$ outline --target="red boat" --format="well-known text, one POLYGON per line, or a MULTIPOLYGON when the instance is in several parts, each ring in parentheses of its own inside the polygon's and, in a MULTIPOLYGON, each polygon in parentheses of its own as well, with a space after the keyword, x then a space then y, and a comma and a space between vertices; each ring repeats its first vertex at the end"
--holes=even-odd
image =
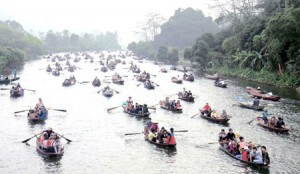
POLYGON ((268 93, 266 93, 260 90, 250 87, 246 87, 247 93, 248 93, 253 96, 256 97, 258 97, 260 99, 262 98, 264 100, 279 101, 280 99, 280 97, 276 95, 271 95, 268 93))

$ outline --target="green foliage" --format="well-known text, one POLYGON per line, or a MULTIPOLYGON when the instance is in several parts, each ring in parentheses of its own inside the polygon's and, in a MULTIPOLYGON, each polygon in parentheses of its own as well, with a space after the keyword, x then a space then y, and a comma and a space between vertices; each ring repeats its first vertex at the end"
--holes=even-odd
POLYGON ((0 46, 0 74, 6 74, 6 75, 10 74, 12 69, 16 68, 19 69, 23 66, 24 62, 24 54, 21 50, 13 48, 0 46))
POLYGON ((227 52, 231 54, 232 53, 233 53, 238 49, 239 43, 239 42, 236 36, 232 36, 232 37, 227 38, 223 41, 222 45, 222 49, 223 49, 227 52))
POLYGON ((117 33, 107 32, 104 34, 103 33, 96 35, 94 35, 86 33, 82 36, 76 35, 78 34, 71 33, 67 30, 63 30, 62 32, 55 32, 51 30, 49 30, 46 34, 44 41, 46 49, 49 52, 56 52, 77 51, 84 51, 105 50, 116 50, 121 48, 121 47, 118 42, 118 35, 117 33))
POLYGON ((20 24, 15 21, 0 21, 0 46, 4 46, 19 49, 23 51, 25 55, 25 58, 28 59, 36 58, 36 56, 42 54, 43 52, 43 46, 42 41, 37 38, 34 36, 26 32, 20 24))
POLYGON ((154 42, 156 46, 162 46, 180 48, 184 48, 191 45, 193 43, 194 39, 206 33, 214 33, 218 31, 217 25, 213 22, 211 17, 205 17, 201 10, 195 10, 191 8, 188 8, 184 10, 180 9, 176 10, 174 15, 165 23, 161 27, 161 33, 155 37, 154 42))

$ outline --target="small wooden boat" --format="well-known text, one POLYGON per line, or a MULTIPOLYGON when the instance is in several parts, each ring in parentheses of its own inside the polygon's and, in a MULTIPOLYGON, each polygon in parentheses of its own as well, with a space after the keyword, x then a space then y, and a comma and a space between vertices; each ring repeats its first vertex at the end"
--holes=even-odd
POLYGON ((61 75, 60 74, 60 71, 56 70, 54 70, 53 72, 52 70, 52 75, 57 76, 61 75))
POLYGON ((217 73, 213 75, 205 74, 205 76, 204 74, 205 78, 213 80, 217 80, 219 77, 217 73))
POLYGON ((46 70, 46 72, 52 72, 52 68, 51 67, 47 67, 46 70))
POLYGON ((63 86, 67 87, 73 85, 77 84, 76 83, 76 80, 70 79, 65 79, 65 80, 62 85, 63 86))
POLYGON ((39 143, 40 136, 38 139, 37 137, 36 144, 36 149, 38 153, 44 157, 51 158, 58 158, 62 156, 63 156, 64 152, 64 147, 62 146, 59 153, 52 152, 48 152, 44 149, 42 147, 40 141, 39 143))
POLYGON ((82 58, 76 57, 74 60, 75 63, 79 62, 81 59, 82 58))
POLYGON ((145 88, 150 90, 155 89, 155 85, 154 87, 153 82, 148 82, 150 83, 144 82, 144 86, 145 88))
POLYGON ((178 94, 178 98, 185 101, 190 102, 194 102, 194 97, 193 96, 189 96, 188 98, 188 96, 184 96, 182 92, 179 92, 178 94))
POLYGON ((149 117, 149 116, 151 113, 150 112, 146 113, 134 113, 126 111, 126 109, 123 105, 123 112, 133 116, 139 117, 140 118, 149 117))
POLYGON ((24 89, 22 88, 18 88, 20 89, 15 90, 17 89, 11 89, 10 92, 10 97, 20 97, 24 95, 24 89))
POLYGON ((177 70, 177 67, 174 65, 170 67, 170 70, 177 70))
POLYGON ((165 73, 167 73, 167 70, 164 68, 163 67, 160 71, 160 72, 165 73))
POLYGON ((107 90, 102 90, 102 92, 103 96, 108 97, 112 97, 114 93, 115 92, 111 89, 105 89, 107 90))
POLYGON ((255 106, 252 104, 245 103, 239 102, 238 101, 238 105, 243 108, 254 109, 252 110, 264 111, 262 110, 266 107, 261 105, 259 106, 255 106))
POLYGON ((277 132, 280 133, 287 133, 289 130, 289 128, 279 128, 265 124, 263 119, 261 117, 257 117, 257 119, 258 125, 259 125, 270 130, 271 131, 277 132))
POLYGON ((10 78, 0 79, 0 84, 9 84, 9 83, 20 79, 20 77, 12 77, 14 78, 10 78))
POLYGON ((170 108, 165 105, 165 101, 160 101, 159 103, 161 108, 166 110, 171 111, 175 113, 182 113, 182 108, 181 107, 179 108, 170 108))
POLYGON ((260 164, 249 161, 245 161, 241 159, 236 157, 228 151, 223 147, 223 143, 219 143, 220 145, 220 149, 233 158, 242 162, 248 165, 258 167, 268 167, 268 164, 260 164))
POLYGON ((92 83, 93 86, 97 87, 101 86, 101 83, 99 79, 94 79, 92 83))
POLYGON ((221 124, 227 124, 227 122, 231 119, 227 118, 228 119, 222 118, 215 118, 209 117, 201 113, 200 112, 200 116, 205 119, 209 120, 209 121, 221 124))
POLYGON ((141 82, 145 82, 148 78, 144 77, 146 76, 141 75, 137 75, 136 77, 137 81, 141 82))
POLYGON ((182 84, 182 80, 176 77, 172 77, 171 79, 173 83, 182 84))
POLYGON ((185 75, 183 76, 183 80, 193 82, 194 80, 194 75, 190 74, 191 75, 185 75))
POLYGON ((170 144, 162 143, 151 141, 148 139, 148 134, 144 132, 144 136, 145 140, 152 144, 156 145, 157 147, 166 148, 175 148, 176 147, 176 143, 174 144, 170 144))
POLYGON ((30 113, 34 110, 30 110, 28 113, 27 117, 29 122, 34 123, 42 122, 46 120, 48 117, 48 110, 44 110, 41 115, 37 115, 36 113, 30 113))
POLYGON ((113 83, 115 84, 124 85, 124 81, 121 76, 117 74, 118 75, 113 75, 112 80, 113 83))
POLYGON ((247 93, 248 93, 253 96, 256 97, 258 97, 260 99, 262 98, 264 100, 279 101, 280 99, 280 97, 276 95, 271 95, 267 93, 264 93, 263 91, 255 89, 255 88, 250 87, 246 87, 246 89, 247 93))
POLYGON ((107 72, 108 71, 107 67, 103 66, 102 68, 101 66, 101 71, 103 72, 107 72))
POLYGON ((227 84, 225 83, 214 83, 214 84, 216 87, 227 88, 227 84))

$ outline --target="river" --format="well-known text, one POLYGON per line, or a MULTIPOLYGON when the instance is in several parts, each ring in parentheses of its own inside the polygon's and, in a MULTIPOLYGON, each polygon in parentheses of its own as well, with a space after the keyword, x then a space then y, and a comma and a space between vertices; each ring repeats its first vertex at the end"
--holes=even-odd
MULTIPOLYGON (((8 91, 0 91, 0 136, 1 140, 0 147, 0 173, 179 173, 296 173, 300 173, 299 147, 300 137, 300 107, 299 95, 291 91, 283 91, 279 88, 272 87, 274 93, 284 96, 279 102, 263 101, 269 105, 269 112, 283 117, 286 123, 291 129, 290 134, 278 134, 259 127, 254 120, 249 126, 248 122, 261 113, 255 111, 241 108, 232 105, 238 100, 251 99, 245 91, 245 86, 259 84, 233 79, 227 79, 228 89, 214 87, 213 81, 197 76, 194 83, 184 81, 182 85, 171 83, 171 76, 176 75, 182 76, 181 72, 172 71, 164 74, 159 72, 161 67, 169 68, 168 66, 156 65, 149 61, 137 63, 140 68, 156 75, 150 78, 160 86, 153 90, 147 90, 141 85, 137 87, 138 82, 133 79, 133 74, 126 69, 129 65, 118 64, 115 71, 123 75, 127 75, 124 86, 110 85, 113 89, 121 92, 108 99, 96 92, 104 86, 96 88, 89 84, 79 84, 69 87, 62 87, 63 80, 71 74, 75 75, 78 81, 90 81, 97 75, 102 82, 104 75, 111 75, 115 72, 109 71, 105 73, 94 69, 99 67, 98 62, 92 63, 87 62, 83 59, 75 65, 81 68, 72 73, 64 71, 61 76, 56 77, 46 72, 44 68, 51 62, 44 59, 26 63, 23 70, 19 74, 21 78, 19 81, 23 87, 36 90, 36 94, 26 90, 24 96, 16 99, 10 98, 8 91), (183 114, 173 114, 158 107, 156 111, 151 111, 152 120, 167 128, 172 127, 176 130, 189 130, 185 133, 176 133, 177 146, 175 150, 167 150, 159 148, 146 142, 142 134, 138 135, 125 136, 124 133, 141 132, 145 121, 125 114, 120 108, 107 113, 106 108, 120 105, 128 96, 132 96, 134 102, 145 103, 152 105, 156 104, 167 95, 175 94, 184 87, 198 96, 194 104, 181 101, 183 108, 183 114), (266 170, 248 167, 221 151, 218 144, 208 144, 212 142, 216 142, 218 134, 223 127, 227 131, 229 127, 244 136, 246 140, 266 146, 271 160, 270 168, 266 170), (29 140, 29 146, 20 142, 51 126, 56 131, 74 141, 68 144, 64 140, 65 152, 62 158, 49 160, 39 155, 35 149, 35 139, 29 140), (23 110, 35 105, 39 97, 42 98, 46 107, 66 109, 67 113, 50 110, 49 117, 44 124, 30 124, 27 120, 25 112, 14 116, 13 111, 23 110), (219 111, 226 109, 231 118, 229 126, 225 126, 212 123, 200 118, 190 118, 207 102, 219 111)), ((126 58, 127 63, 132 58, 126 58)))

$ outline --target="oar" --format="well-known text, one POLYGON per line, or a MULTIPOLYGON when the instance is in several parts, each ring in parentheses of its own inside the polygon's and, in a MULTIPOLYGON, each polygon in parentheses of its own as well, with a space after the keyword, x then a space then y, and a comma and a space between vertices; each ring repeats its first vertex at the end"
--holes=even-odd
POLYGON ((139 86, 143 83, 141 83, 135 86, 139 86))
POLYGON ((148 108, 152 108, 158 105, 159 105, 159 103, 154 105, 153 105, 148 108))
POLYGON ((113 90, 118 94, 119 94, 119 92, 111 88, 113 90))
POLYGON ((123 105, 120 105, 115 107, 109 108, 107 109, 107 113, 108 112, 117 108, 121 107, 123 105))
POLYGON ((36 134, 33 136, 27 139, 22 141, 22 143, 26 143, 27 142, 38 135, 41 135, 39 134, 43 133, 43 131, 41 132, 40 133, 36 135, 36 134))
POLYGON ((200 114, 198 113, 190 117, 193 118, 195 117, 200 114))
POLYGON ((153 82, 155 85, 159 86, 157 83, 153 82))
POLYGON ((27 109, 28 110, 23 110, 14 112, 14 114, 24 112, 29 110, 27 109))
POLYGON ((252 123, 253 121, 257 119, 257 117, 248 122, 248 124, 252 123))
POLYGON ((81 83, 79 84, 90 83, 90 81, 89 81, 83 81, 78 83, 81 83))
POLYGON ((36 90, 27 89, 23 89, 29 91, 36 92, 36 90))
POLYGON ((65 137, 64 136, 57 133, 57 135, 61 136, 63 138, 69 142, 71 142, 73 141, 65 137))
POLYGON ((55 109, 49 108, 49 109, 62 112, 67 112, 67 110, 63 109, 55 109))
POLYGON ((10 88, 0 88, 0 90, 10 90, 10 88))
POLYGON ((154 107, 148 107, 148 109, 156 110, 156 108, 154 107))
POLYGON ((98 70, 100 68, 97 68, 93 70, 98 70))
MULTIPOLYGON (((124 135, 130 135, 143 134, 143 132, 139 132, 141 133, 127 133, 124 135)), ((188 132, 188 130, 176 130, 173 132, 188 132)))
POLYGON ((102 89, 97 92, 98 93, 99 93, 104 89, 102 89))

